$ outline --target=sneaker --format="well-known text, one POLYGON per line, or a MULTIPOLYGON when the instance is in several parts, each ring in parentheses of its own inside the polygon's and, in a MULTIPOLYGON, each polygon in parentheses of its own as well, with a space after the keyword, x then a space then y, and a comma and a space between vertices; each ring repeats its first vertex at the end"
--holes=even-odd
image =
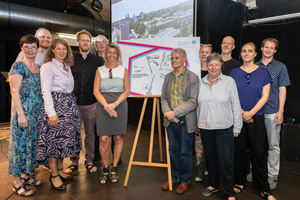
POLYGON ((268 178, 269 186, 270 186, 270 190, 272 190, 276 189, 278 183, 278 179, 274 178, 268 178))
POLYGON ((218 192, 218 189, 215 189, 211 190, 207 188, 202 191, 203 196, 209 196, 213 193, 218 192))
POLYGON ((248 175, 247 176, 247 182, 251 182, 250 183, 253 181, 252 176, 252 170, 250 168, 250 171, 248 175))
POLYGON ((196 167, 197 171, 197 175, 195 179, 195 181, 199 182, 203 180, 204 176, 204 172, 205 172, 206 165, 205 161, 202 161, 197 167, 196 165, 197 169, 196 167))

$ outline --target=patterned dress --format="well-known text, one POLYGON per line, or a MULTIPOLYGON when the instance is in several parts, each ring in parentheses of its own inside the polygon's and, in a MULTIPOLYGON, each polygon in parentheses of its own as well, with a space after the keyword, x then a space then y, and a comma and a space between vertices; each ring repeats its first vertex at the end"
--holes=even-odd
POLYGON ((37 130, 38 134, 36 160, 43 161, 49 158, 57 158, 74 157, 82 149, 80 121, 76 96, 72 92, 74 88, 74 79, 70 67, 65 64, 65 66, 68 70, 68 72, 63 70, 63 65, 53 58, 52 62, 48 62, 43 65, 41 69, 41 80, 44 102, 41 107, 37 124, 37 130), (51 110, 53 110, 59 119, 58 127, 52 127, 49 122, 49 118, 48 113, 51 117, 51 110), (47 82, 48 78, 52 82, 47 82), (51 104, 51 106, 46 106, 51 104))
POLYGON ((34 73, 30 71, 27 67, 22 61, 18 61, 13 64, 11 69, 8 75, 19 74, 23 77, 19 93, 20 93, 20 96, 23 110, 28 122, 28 127, 24 129, 18 126, 18 116, 16 111, 14 107, 12 108, 11 129, 10 133, 9 154, 8 173, 14 176, 19 176, 23 173, 30 173, 33 169, 38 168, 39 164, 43 164, 35 160, 36 156, 37 134, 37 121, 39 114, 40 108, 43 101, 41 92, 40 73, 34 73))

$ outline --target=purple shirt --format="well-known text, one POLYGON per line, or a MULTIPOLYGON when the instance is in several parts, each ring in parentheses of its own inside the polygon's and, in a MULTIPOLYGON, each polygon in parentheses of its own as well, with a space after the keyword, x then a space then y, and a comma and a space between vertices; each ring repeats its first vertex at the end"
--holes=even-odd
MULTIPOLYGON (((250 73, 248 73, 243 70, 239 67, 240 68, 235 68, 230 72, 230 76, 235 80, 238 90, 239 97, 241 105, 241 108, 245 111, 250 111, 257 103, 261 98, 262 96, 263 87, 272 82, 271 76, 269 72, 266 68, 258 67, 257 69, 250 73), (250 74, 249 81, 250 79, 250 83, 245 82, 247 79, 246 74, 250 74)), ((260 115, 264 114, 264 106, 255 114, 256 115, 260 115)))
POLYGON ((55 110, 53 106, 53 102, 51 92, 53 91, 65 93, 70 93, 73 91, 74 87, 74 79, 71 70, 71 69, 65 62, 65 67, 68 71, 69 72, 64 71, 63 68, 63 64, 53 58, 51 62, 48 62, 42 65, 40 72, 41 80, 41 85, 42 93, 45 105, 45 109, 48 116, 49 117, 55 116, 56 114, 55 110))

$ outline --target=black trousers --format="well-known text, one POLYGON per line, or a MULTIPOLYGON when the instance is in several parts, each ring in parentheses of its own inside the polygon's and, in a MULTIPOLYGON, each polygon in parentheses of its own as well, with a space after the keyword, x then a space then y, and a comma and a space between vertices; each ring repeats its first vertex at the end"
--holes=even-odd
POLYGON ((235 197, 234 184, 234 143, 233 128, 232 126, 226 129, 210 130, 200 129, 201 135, 205 150, 206 159, 208 164, 209 178, 210 185, 214 188, 219 188, 219 180, 221 174, 221 180, 222 188, 224 192, 227 197, 235 197))
POLYGON ((264 192, 270 192, 269 184, 267 180, 268 178, 267 159, 265 155, 266 143, 266 132, 264 119, 264 115, 257 115, 253 116, 254 123, 243 123, 243 127, 241 132, 237 138, 235 138, 235 159, 234 157, 235 163, 234 167, 235 171, 235 184, 240 185, 246 185, 247 170, 247 166, 246 149, 248 143, 251 153, 252 170, 253 184, 253 189, 260 190, 264 192))

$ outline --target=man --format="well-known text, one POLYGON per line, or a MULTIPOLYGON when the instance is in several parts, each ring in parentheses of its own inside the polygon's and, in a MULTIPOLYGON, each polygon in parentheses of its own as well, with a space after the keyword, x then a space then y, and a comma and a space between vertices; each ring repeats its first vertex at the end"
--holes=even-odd
MULTIPOLYGON (((95 117, 95 107, 97 101, 93 94, 93 87, 95 74, 99 66, 103 66, 103 62, 101 58, 89 52, 92 36, 88 31, 83 30, 76 33, 76 37, 79 48, 79 53, 74 54, 74 64, 72 67, 72 71, 74 78, 74 89, 73 93, 76 95, 79 112, 79 116, 84 123, 85 133, 85 145, 86 153, 85 157, 86 159, 85 164, 87 169, 89 173, 93 173, 97 171, 97 167, 93 165, 94 155, 94 147, 95 137, 94 133, 95 117)), ((72 161, 71 165, 65 170, 65 173, 72 173, 78 169, 79 155, 78 153, 77 156, 71 159, 72 161)))
POLYGON ((242 64, 238 61, 236 59, 232 58, 232 51, 234 50, 235 46, 235 42, 234 38, 230 36, 226 36, 225 38, 224 36, 221 46, 221 55, 224 62, 224 66, 222 70, 222 73, 225 75, 229 75, 232 69, 242 66, 242 64))
MULTIPOLYGON (((191 181, 193 162, 192 148, 194 140, 195 132, 197 129, 197 116, 196 112, 197 104, 197 100, 199 89, 199 79, 197 75, 185 68, 184 64, 186 60, 186 51, 180 48, 174 48, 171 54, 171 63, 173 70, 173 72, 168 73, 165 78, 162 88, 161 103, 162 111, 164 115, 164 126, 166 127, 169 140, 169 149, 171 161, 172 184, 173 186, 180 184, 175 192, 178 194, 184 194, 189 188, 191 181)), ((167 182, 160 188, 165 191, 169 189, 169 183, 167 182)))
MULTIPOLYGON (((52 41, 52 36, 49 30, 45 28, 40 28, 36 31, 35 35, 39 40, 39 50, 36 57, 35 63, 39 65, 40 66, 45 63, 44 62, 45 56, 50 45, 52 41)), ((17 58, 16 57, 16 62, 21 60, 24 58, 24 54, 21 50, 20 52, 17 58)))
POLYGON ((280 145, 279 147, 281 125, 283 122, 283 117, 284 107, 286 99, 286 87, 291 85, 288 73, 286 66, 282 63, 274 59, 274 55, 277 51, 279 44, 278 40, 274 38, 268 38, 263 40, 261 44, 262 58, 259 62, 255 63, 260 66, 267 68, 271 75, 272 79, 270 91, 269 99, 265 107, 265 121, 267 132, 267 137, 269 145, 268 156, 268 181, 270 185, 270 189, 272 190, 276 188, 278 181, 279 170, 280 162, 280 145))
POLYGON ((104 51, 108 42, 107 38, 103 35, 99 35, 95 38, 95 42, 94 45, 97 51, 95 54, 96 55, 97 55, 103 58, 104 51))

